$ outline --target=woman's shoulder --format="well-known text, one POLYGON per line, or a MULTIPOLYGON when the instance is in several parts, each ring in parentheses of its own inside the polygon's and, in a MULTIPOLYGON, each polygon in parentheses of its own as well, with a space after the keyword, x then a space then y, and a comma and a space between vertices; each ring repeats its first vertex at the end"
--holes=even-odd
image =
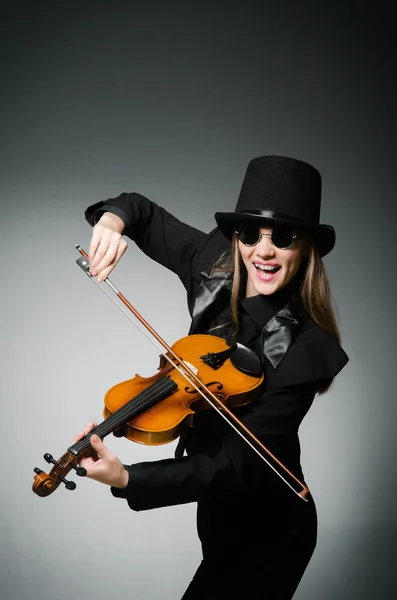
POLYGON ((336 337, 332 334, 326 331, 318 325, 311 319, 307 319, 302 328, 300 334, 297 338, 297 345, 296 350, 312 360, 313 364, 317 364, 320 368, 321 363, 334 364, 340 367, 338 371, 349 361, 346 353, 341 346, 336 337))
POLYGON ((323 382, 331 380, 342 370, 349 360, 347 355, 334 335, 325 331, 311 319, 307 319, 304 323, 295 339, 271 377, 273 383, 288 382, 288 385, 299 385, 313 382, 323 382))

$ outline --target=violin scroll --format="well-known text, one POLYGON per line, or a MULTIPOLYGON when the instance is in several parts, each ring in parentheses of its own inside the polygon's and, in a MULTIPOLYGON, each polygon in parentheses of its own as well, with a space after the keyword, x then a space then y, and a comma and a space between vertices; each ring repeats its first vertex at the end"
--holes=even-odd
POLYGON ((62 482, 68 490, 74 490, 76 487, 76 483, 66 479, 66 476, 73 468, 79 476, 85 476, 87 473, 85 469, 76 465, 76 456, 72 453, 68 451, 57 461, 48 453, 44 454, 43 458, 49 463, 54 465, 49 475, 37 467, 34 468, 35 475, 32 489, 34 493, 41 497, 46 497, 55 491, 62 482))

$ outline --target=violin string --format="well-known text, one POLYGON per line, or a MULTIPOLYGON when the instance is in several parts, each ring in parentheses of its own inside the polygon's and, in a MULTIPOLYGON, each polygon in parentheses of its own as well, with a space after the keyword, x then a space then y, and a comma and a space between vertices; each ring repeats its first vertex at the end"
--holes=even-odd
MULTIPOLYGON (((146 408, 155 400, 178 386, 170 378, 164 377, 150 386, 113 413, 91 431, 88 433, 91 435, 95 433, 101 437, 104 437, 110 433, 119 426, 125 423, 129 420, 135 417, 146 408), (157 388, 154 390, 154 385, 157 388)), ((79 447, 80 440, 68 449, 79 453, 86 449, 90 445, 86 436, 79 447)))
POLYGON ((113 417, 116 425, 120 425, 137 416, 146 409, 150 408, 150 405, 155 401, 159 401, 162 396, 167 393, 167 394, 177 388, 177 384, 171 379, 167 377, 163 377, 162 379, 154 383, 124 405, 104 421, 99 427, 102 425, 105 433, 112 425, 113 417))
MULTIPOLYGON (((188 374, 171 360, 156 343, 146 332, 113 298, 105 289, 102 285, 100 285, 88 271, 85 271, 87 275, 99 288, 140 331, 149 341, 153 345, 160 351, 162 356, 175 368, 180 372, 180 373, 212 407, 258 455, 284 482, 285 484, 301 498, 305 500, 299 493, 285 478, 275 467, 262 453, 234 424, 216 405, 213 401, 201 391, 196 383, 189 379, 188 374)), ((117 292, 117 288, 106 278, 103 283, 106 283, 110 286, 112 290, 117 292)), ((299 481, 299 485, 302 486, 299 481)))
POLYGON ((125 423, 129 420, 135 417, 146 408, 155 400, 162 396, 165 392, 172 391, 178 385, 165 375, 163 378, 154 383, 113 413, 91 431, 81 440, 72 445, 69 450, 78 454, 87 449, 90 445, 88 436, 96 434, 103 438, 112 432, 112 430, 125 423))

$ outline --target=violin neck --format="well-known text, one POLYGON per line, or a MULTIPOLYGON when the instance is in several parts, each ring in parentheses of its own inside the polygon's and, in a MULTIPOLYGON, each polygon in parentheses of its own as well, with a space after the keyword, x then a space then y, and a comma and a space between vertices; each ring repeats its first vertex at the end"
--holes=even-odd
POLYGON ((90 447, 90 438, 94 433, 102 439, 141 414, 171 394, 177 388, 177 384, 171 378, 164 376, 126 403, 119 409, 98 425, 83 438, 67 449, 76 456, 80 455, 90 447))

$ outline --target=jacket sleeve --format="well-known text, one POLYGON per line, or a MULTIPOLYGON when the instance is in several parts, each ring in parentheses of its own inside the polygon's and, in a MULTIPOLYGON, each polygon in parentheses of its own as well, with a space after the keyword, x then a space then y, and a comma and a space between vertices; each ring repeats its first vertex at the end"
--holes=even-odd
POLYGON ((123 193, 117 198, 99 202, 89 207, 85 212, 86 219, 91 225, 95 225, 104 212, 108 211, 118 215, 125 223, 125 235, 132 239, 145 254, 172 271, 179 277, 187 289, 189 285, 189 278, 192 271, 192 263, 205 242, 207 238, 207 234, 192 227, 180 221, 164 209, 138 193, 123 193))
MULTIPOLYGON (((273 482, 277 477, 255 452, 230 428, 224 436, 215 441, 202 451, 180 458, 141 463, 125 467, 129 473, 129 483, 125 489, 111 488, 112 494, 117 497, 126 499, 130 508, 137 511, 198 501, 214 493, 226 494, 239 486, 262 486, 273 482)), ((241 421, 283 462, 289 463, 291 448, 295 456, 297 440, 296 435, 300 423, 312 403, 315 393, 313 385, 297 388, 275 390, 265 393, 251 405, 241 421)), ((292 470, 297 465, 285 464, 292 470)), ((220 419, 219 415, 212 415, 216 419, 220 419)), ((299 469, 299 451, 297 468, 299 469)))

